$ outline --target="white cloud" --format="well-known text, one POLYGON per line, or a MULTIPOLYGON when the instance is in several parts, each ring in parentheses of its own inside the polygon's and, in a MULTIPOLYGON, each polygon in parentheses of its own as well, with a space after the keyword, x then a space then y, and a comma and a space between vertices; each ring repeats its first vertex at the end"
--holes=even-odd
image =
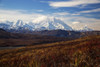
POLYGON ((75 7, 81 5, 91 4, 100 3, 100 0, 73 0, 69 1, 63 1, 53 2, 49 2, 49 5, 55 8, 64 7, 75 7))
POLYGON ((43 20, 47 18, 47 16, 41 16, 33 20, 34 23, 38 23, 43 20))
MULTIPOLYGON (((73 15, 78 15, 86 13, 86 14, 89 13, 100 12, 100 8, 96 8, 98 9, 87 10, 85 11, 81 11, 76 13, 70 14, 73 15)), ((86 16, 90 16, 92 15, 88 15, 86 16)))
POLYGON ((69 13, 67 12, 58 12, 56 13, 52 13, 55 15, 59 15, 64 16, 65 15, 69 15, 69 13))
POLYGON ((84 27, 86 25, 88 25, 89 28, 96 30, 100 30, 100 19, 93 18, 89 18, 80 16, 75 16, 73 17, 65 17, 61 18, 65 23, 69 25, 74 29, 78 29, 84 27), (76 21, 77 21, 77 22, 76 23, 76 21))
POLYGON ((78 12, 81 13, 87 13, 96 12, 100 12, 100 8, 96 8, 98 9, 94 9, 85 11, 78 12))
POLYGON ((75 21, 77 22, 72 22, 72 24, 79 24, 81 22, 75 21))
POLYGON ((6 21, 6 20, 10 21, 14 21, 15 22, 20 19, 24 21, 24 22, 28 22, 33 21, 35 18, 40 17, 45 15, 34 13, 30 13, 32 14, 24 13, 28 11, 24 10, 6 10, 0 9, 0 21, 6 21))
POLYGON ((74 15, 80 15, 80 13, 73 13, 75 14, 71 14, 74 15))

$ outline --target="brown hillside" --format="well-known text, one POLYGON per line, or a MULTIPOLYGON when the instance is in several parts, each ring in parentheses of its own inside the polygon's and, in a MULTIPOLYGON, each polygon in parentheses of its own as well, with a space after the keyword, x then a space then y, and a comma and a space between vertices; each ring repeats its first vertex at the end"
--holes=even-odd
POLYGON ((75 40, 70 41, 66 41, 60 42, 49 44, 39 45, 19 48, 18 49, 2 50, 0 52, 0 66, 3 67, 99 67, 100 65, 100 36, 92 36, 90 37, 86 37, 75 40))

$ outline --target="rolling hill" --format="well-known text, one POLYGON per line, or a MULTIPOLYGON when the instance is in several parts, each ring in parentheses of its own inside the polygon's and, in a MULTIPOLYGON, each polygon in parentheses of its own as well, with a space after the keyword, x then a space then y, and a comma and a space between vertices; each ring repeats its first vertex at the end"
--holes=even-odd
POLYGON ((84 32, 74 31, 60 30, 48 30, 38 31, 34 31, 30 33, 29 32, 27 33, 14 33, 8 32, 2 29, 0 29, 0 46, 4 47, 9 46, 24 46, 35 45, 47 43, 57 42, 61 41, 65 41, 77 39, 82 37, 89 36, 100 35, 100 31, 90 31, 84 32))
POLYGON ((15 49, 5 50, 0 50, 0 66, 3 67, 63 67, 61 66, 66 67, 99 67, 100 65, 100 36, 93 36, 89 37, 86 37, 74 40, 69 41, 55 42, 57 43, 46 44, 33 46, 23 47, 15 49))
POLYGON ((8 47, 14 46, 12 47, 17 46, 23 46, 36 45, 40 44, 49 43, 61 41, 69 40, 69 38, 62 37, 50 36, 44 35, 30 34, 14 33, 11 33, 6 31, 2 29, 0 29, 0 47, 5 47, 10 46, 8 47))

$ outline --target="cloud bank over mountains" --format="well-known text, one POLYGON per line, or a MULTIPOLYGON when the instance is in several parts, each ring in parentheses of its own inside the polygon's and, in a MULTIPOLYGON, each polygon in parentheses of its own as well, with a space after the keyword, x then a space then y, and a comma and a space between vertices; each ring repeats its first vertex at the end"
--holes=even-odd
MULTIPOLYGON (((83 26, 87 25, 91 28, 95 30, 99 30, 100 29, 98 25, 100 25, 99 21, 100 23, 100 19, 93 18, 89 18, 80 16, 71 16, 72 15, 70 13, 62 12, 63 13, 56 12, 58 13, 46 14, 32 13, 26 13, 25 14, 26 10, 2 10, 4 9, 0 10, 0 22, 8 21, 15 22, 18 20, 21 20, 26 23, 30 22, 34 22, 37 23, 42 20, 46 18, 47 17, 54 17, 59 19, 63 21, 70 26, 75 29, 77 29, 81 27, 85 27, 83 26), (70 15, 70 16, 63 16, 65 15, 70 15)), ((84 12, 79 12, 81 13, 88 12, 90 11, 82 11, 84 12)), ((96 10, 93 10, 89 12, 95 11, 96 10)))

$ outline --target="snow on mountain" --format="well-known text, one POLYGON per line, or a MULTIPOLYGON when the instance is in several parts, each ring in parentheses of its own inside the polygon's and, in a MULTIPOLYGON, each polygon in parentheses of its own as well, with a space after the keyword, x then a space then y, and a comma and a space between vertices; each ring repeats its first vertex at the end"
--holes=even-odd
POLYGON ((82 31, 94 31, 86 26, 84 26, 84 27, 79 30, 82 31))
POLYGON ((8 22, 10 21, 2 22, 0 24, 0 28, 9 29, 14 29, 19 30, 17 29, 27 30, 25 29, 30 30, 51 30, 60 29, 67 30, 71 30, 73 29, 62 21, 53 17, 44 17, 46 18, 42 18, 41 20, 38 20, 38 18, 35 20, 31 22, 26 23, 21 20, 19 20, 16 22, 8 22))
POLYGON ((22 27, 24 24, 22 20, 18 20, 17 22, 13 24, 15 27, 22 27))
MULTIPOLYGON (((53 17, 47 17, 45 18, 41 20, 40 19, 38 23, 35 23, 35 28, 42 28, 40 27, 44 28, 43 27, 47 29, 48 30, 60 29, 67 30, 71 30, 73 29, 62 21, 53 17)), ((37 20, 37 19, 36 18, 36 20, 37 20)), ((34 24, 34 21, 33 22, 34 24)), ((36 22, 36 21, 35 20, 35 22, 36 22)))
MULTIPOLYGON (((39 30, 37 31, 44 30, 54 30, 58 29, 67 30, 72 30, 72 28, 59 19, 52 17, 43 17, 40 19, 36 18, 38 19, 36 19, 31 22, 26 23, 21 20, 17 20, 16 22, 12 22, 8 21, 4 22, 0 22, 0 28, 7 29, 5 30, 9 29, 8 30, 12 29, 19 30, 32 30, 30 31, 39 30)), ((91 29, 87 27, 89 26, 83 26, 85 27, 81 28, 78 30, 76 31, 94 31, 91 29)))
POLYGON ((0 28, 6 29, 10 29, 10 28, 13 24, 13 22, 5 21, 7 22, 0 22, 0 28))

